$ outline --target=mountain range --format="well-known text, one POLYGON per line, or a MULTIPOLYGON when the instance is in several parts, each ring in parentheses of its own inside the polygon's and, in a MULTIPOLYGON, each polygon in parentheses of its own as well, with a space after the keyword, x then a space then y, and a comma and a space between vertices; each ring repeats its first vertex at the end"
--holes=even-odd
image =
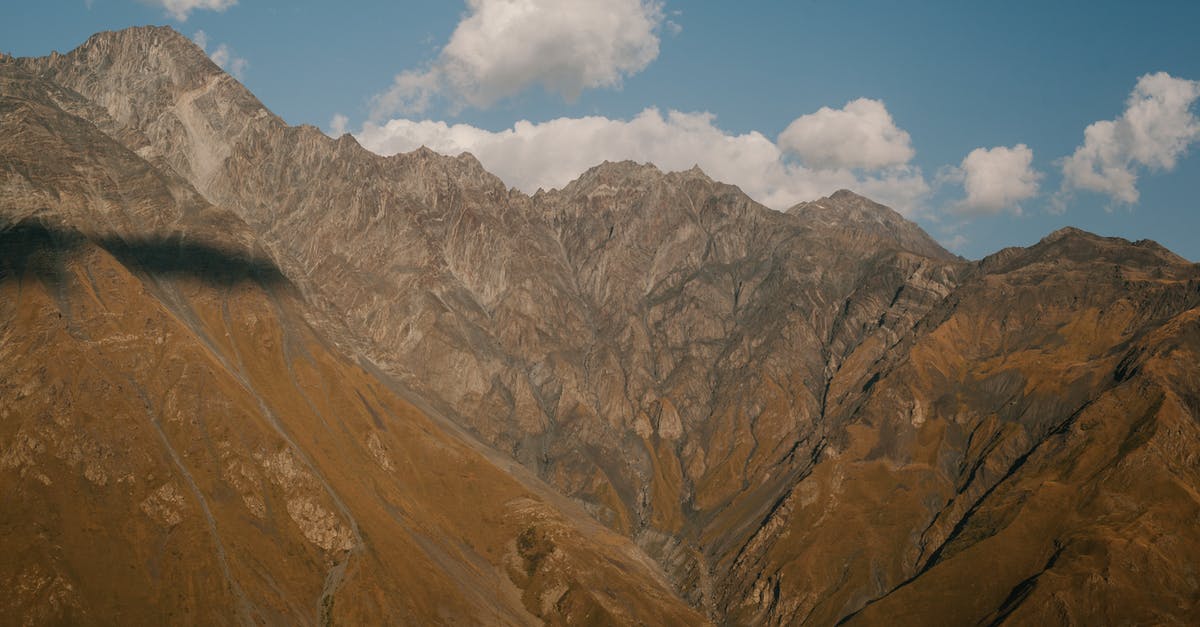
POLYGON ((309 126, 289 126, 183 36, 166 27, 99 33, 68 54, 0 59, 0 539, 4 615, 29 623, 542 624, 1196 624, 1200 608, 1200 267, 1159 246, 1065 229, 975 262, 952 255, 899 213, 848 190, 776 212, 698 170, 664 173, 651 164, 603 163, 561 188, 529 195, 510 189, 469 154, 443 156, 426 149, 385 157, 309 126))

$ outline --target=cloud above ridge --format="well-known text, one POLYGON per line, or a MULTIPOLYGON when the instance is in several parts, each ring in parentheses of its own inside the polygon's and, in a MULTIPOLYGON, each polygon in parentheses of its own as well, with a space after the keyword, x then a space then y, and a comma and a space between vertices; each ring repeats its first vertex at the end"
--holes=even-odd
POLYGON ((1131 204, 1138 201, 1137 179, 1141 170, 1170 171, 1193 143, 1200 141, 1200 120, 1192 110, 1200 95, 1200 82, 1173 77, 1163 71, 1141 76, 1127 100, 1124 112, 1117 119, 1097 121, 1085 129, 1083 142, 1072 155, 1062 160, 1063 181, 1061 193, 1066 194, 1078 189, 1104 194, 1119 202, 1131 204))
POLYGON ((1032 168, 1033 151, 1023 143, 1010 147, 976 148, 968 154, 957 168, 951 168, 942 180, 961 183, 966 194, 965 198, 951 205, 950 209, 956 213, 969 214, 993 214, 1008 210, 1019 215, 1022 211, 1019 203, 1037 195, 1042 174, 1032 168))
MULTIPOLYGON (((710 112, 647 108, 626 120, 599 115, 518 122, 500 131, 438 120, 430 111, 454 115, 467 108, 483 109, 539 86, 569 102, 588 89, 616 88, 658 58, 661 32, 673 33, 680 27, 666 17, 663 0, 466 0, 467 7, 450 37, 427 65, 397 74, 389 89, 371 98, 368 120, 355 135, 365 147, 385 155, 427 146, 445 154, 471 153, 507 183, 527 192, 562 186, 605 159, 651 162, 665 170, 683 170, 697 164, 713 178, 735 184, 761 203, 779 209, 847 187, 872 197, 906 214, 965 221, 974 216, 1024 212, 1022 205, 1038 198, 1045 175, 1034 168, 1034 150, 1026 144, 974 148, 958 164, 943 166, 931 185, 917 165, 911 136, 895 120, 882 100, 857 97, 838 108, 826 106, 795 118, 774 138, 759 131, 728 132, 710 112)), ((1200 84, 1160 73, 1141 76, 1122 116, 1088 126, 1083 144, 1056 164, 1062 167, 1061 190, 1049 199, 1050 211, 1062 210, 1074 189, 1098 191, 1126 203, 1137 201, 1136 181, 1140 169, 1170 170, 1189 146, 1200 138, 1200 123, 1190 109, 1200 96, 1200 84)), ((349 118, 337 113, 328 126, 335 135, 349 130, 349 118)))
POLYGON ((424 69, 405 71, 395 76, 391 87, 371 99, 372 118, 378 120, 394 114, 417 114, 425 112, 435 99, 445 99, 452 108, 484 108, 537 85, 572 102, 586 89, 619 87, 624 79, 645 69, 659 54, 659 32, 665 20, 660 0, 467 0, 468 10, 434 61, 424 69))
MULTIPOLYGON (((365 147, 383 155, 426 147, 445 154, 471 153, 508 184, 527 192, 563 186, 600 161, 630 160, 653 163, 664 170, 682 170, 697 165, 715 179, 736 184, 756 200, 778 209, 850 187, 908 213, 915 212, 931 190, 920 169, 910 163, 915 153, 908 133, 898 127, 882 101, 860 97, 837 109, 826 107, 796 119, 774 140, 759 132, 732 133, 720 128, 711 112, 647 109, 627 120, 597 115, 532 122, 524 120, 498 131, 422 117, 434 108, 454 114, 468 107, 481 109, 539 86, 571 102, 587 89, 620 87, 624 79, 645 69, 658 56, 661 31, 677 34, 681 27, 667 17, 661 0, 467 0, 467 9, 449 39, 426 67, 396 74, 390 89, 371 98, 368 120, 355 136, 365 147)), ((348 119, 339 113, 330 120, 329 131, 336 135, 348 130, 348 119)))
POLYGON ((908 133, 897 127, 882 101, 865 98, 860 98, 847 103, 841 110, 824 107, 815 112, 798 117, 779 135, 778 145, 784 150, 797 156, 805 165, 822 169, 851 168, 872 169, 905 164, 915 156, 908 133))
POLYGON ((214 63, 241 81, 244 77, 245 70, 250 66, 248 60, 235 54, 233 50, 225 43, 218 44, 215 48, 209 51, 209 39, 207 33, 202 30, 197 30, 192 37, 192 41, 205 52, 214 63))
POLYGON ((444 121, 395 119, 383 124, 366 123, 356 137, 366 148, 383 155, 413 150, 423 145, 446 154, 471 153, 508 184, 530 193, 539 188, 560 188, 587 169, 603 161, 631 160, 652 163, 665 170, 685 170, 696 164, 714 179, 735 184, 756 200, 779 210, 801 201, 817 198, 842 188, 852 188, 906 213, 914 213, 930 189, 919 168, 901 162, 869 170, 840 167, 813 167, 794 161, 782 147, 757 131, 735 134, 718 128, 714 114, 648 108, 627 121, 598 116, 555 119, 539 123, 521 121, 502 131, 492 131, 465 124, 449 124, 444 121))
POLYGON ((186 21, 193 10, 210 10, 222 12, 238 4, 238 0, 144 0, 148 5, 161 7, 174 19, 181 22, 186 21))

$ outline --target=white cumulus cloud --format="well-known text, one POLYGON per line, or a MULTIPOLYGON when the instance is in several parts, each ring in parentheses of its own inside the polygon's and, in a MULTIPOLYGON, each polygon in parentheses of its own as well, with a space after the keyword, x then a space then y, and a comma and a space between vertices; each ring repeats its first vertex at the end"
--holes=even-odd
POLYGON ((181 22, 186 21, 191 12, 197 10, 212 10, 221 12, 237 4, 237 0, 145 0, 148 4, 161 7, 173 18, 181 22))
POLYGON ((806 165, 816 168, 862 168, 873 169, 907 163, 916 154, 911 146, 909 134, 896 126, 884 103, 878 100, 859 98, 848 103, 841 109, 823 107, 817 111, 797 118, 779 136, 778 143, 781 148, 795 155, 806 165))
POLYGON ((1137 182, 1139 169, 1171 171, 1193 142, 1200 141, 1200 121, 1192 110, 1200 94, 1200 82, 1173 77, 1163 72, 1141 76, 1127 101, 1125 110, 1118 119, 1098 121, 1086 127, 1083 144, 1062 161, 1064 194, 1077 188, 1102 193, 1120 202, 1135 203, 1139 197, 1137 182))
POLYGON ((780 146, 759 132, 733 134, 720 129, 711 113, 690 113, 647 108, 629 121, 604 117, 561 118, 539 123, 520 121, 511 128, 495 132, 465 124, 448 124, 443 121, 394 119, 384 124, 367 123, 356 137, 366 148, 384 155, 410 151, 423 145, 444 154, 473 153, 485 167, 509 184, 530 193, 540 188, 560 188, 589 168, 605 160, 648 161, 667 171, 686 169, 698 164, 712 178, 740 186, 750 197, 779 210, 800 201, 814 199, 842 188, 854 189, 911 215, 930 190, 919 168, 898 164, 868 172, 844 167, 817 169, 790 160, 780 146))
POLYGON ((447 43, 428 68, 399 73, 390 88, 372 99, 372 117, 378 119, 397 113, 413 114, 425 111, 435 97, 443 97, 455 108, 466 106, 483 108, 537 85, 572 102, 585 89, 620 86, 625 77, 638 73, 659 55, 659 31, 665 18, 659 0, 467 0, 468 10, 447 43))
POLYGON ((1042 175, 1032 168, 1033 151, 1023 143, 1010 147, 976 148, 965 157, 958 168, 952 170, 946 178, 950 180, 961 182, 967 195, 952 208, 963 213, 997 213, 1006 209, 1021 213, 1019 203, 1036 195, 1042 175))

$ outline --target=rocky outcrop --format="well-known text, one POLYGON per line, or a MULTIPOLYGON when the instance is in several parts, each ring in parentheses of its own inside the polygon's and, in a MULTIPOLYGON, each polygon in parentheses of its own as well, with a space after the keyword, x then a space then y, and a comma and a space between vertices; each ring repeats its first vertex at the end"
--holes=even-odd
POLYGON ((250 624, 413 623, 523 624, 596 622, 693 624, 704 619, 674 595, 662 572, 631 541, 605 529, 541 482, 461 432, 369 363, 340 352, 311 321, 320 319, 236 215, 208 203, 175 173, 154 166, 60 105, 73 96, 14 67, 0 63, 0 495, 0 544, 4 615, 26 623, 250 624), (536 536, 536 552, 524 545, 536 536))
MULTIPOLYGON (((386 511, 414 543, 453 593, 398 581, 381 598, 410 598, 418 589, 448 601, 420 612, 481 607, 498 596, 515 612, 496 620, 627 622, 643 615, 687 620, 645 563, 616 592, 632 613, 605 594, 613 569, 585 570, 610 546, 620 546, 617 571, 645 556, 610 532, 628 536, 657 561, 679 595, 720 623, 796 624, 1045 621, 1190 622, 1198 608, 1188 558, 1173 559, 1146 547, 1167 536, 1176 555, 1190 557, 1200 539, 1189 521, 1194 499, 1197 267, 1151 243, 1101 239, 1072 229, 972 264, 951 254, 894 211, 846 190, 776 213, 698 171, 665 173, 648 164, 602 163, 562 189, 529 196, 507 188, 469 155, 442 156, 425 149, 385 158, 310 127, 289 127, 170 28, 99 34, 68 55, 6 61, 11 72, 39 78, 4 84, 16 97, 13 147, 40 146, 39 155, 79 152, 53 137, 103 133, 118 186, 65 194, 79 169, 41 164, 46 174, 5 178, 24 220, 42 205, 70 218, 74 241, 98 242, 118 263, 181 269, 167 251, 186 241, 190 260, 238 259, 221 274, 226 290, 243 276, 268 277, 270 301, 286 291, 292 318, 266 317, 268 327, 303 328, 340 367, 314 366, 289 384, 270 383, 315 348, 289 349, 262 368, 262 385, 310 406, 312 437, 293 458, 277 446, 254 447, 220 476, 251 520, 287 519, 311 551, 366 551, 386 533, 365 533, 358 511, 330 476, 341 473, 401 487, 452 474, 466 495, 504 494, 504 508, 442 515, 433 487, 386 511), (373 399, 386 392, 449 442, 445 461, 369 425, 388 424, 373 399), (181 230, 165 247, 112 246, 111 222, 181 230), (533 472, 607 526, 606 532, 581 516, 524 472, 533 472), (348 406, 319 410, 331 383, 344 379, 348 406), (335 440, 358 432, 347 462, 334 461, 335 440), (456 521, 459 514, 497 532, 486 541, 456 521), (362 422, 334 428, 328 420, 344 410, 362 422), (460 455, 476 455, 477 469, 455 474, 460 455), (31 123, 29 101, 58 117, 31 123), (499 574, 505 586, 489 593, 479 582, 499 574), (1133 585, 1142 572, 1152 572, 1152 591, 1133 585), (499 487, 471 488, 499 470, 499 487), (467 538, 449 548, 428 538, 467 538), (161 190, 140 205, 140 188, 161 190), (429 516, 413 524, 409 508, 429 516)), ((156 478, 135 505, 159 529, 181 528, 198 510, 183 482, 156 478)), ((51 448, 50 437, 12 434, 2 464, 22 478, 56 480, 28 463, 51 448)), ((79 586, 43 567, 29 585, 58 600, 79 586)), ((246 347, 222 344, 227 322, 201 333, 231 365, 246 347)), ((332 607, 351 619, 383 602, 364 592, 332 607)), ((166 307, 186 322, 195 308, 167 292, 166 307)), ((335 581, 358 571, 350 560, 328 562, 335 581)), ((112 482, 109 468, 83 463, 89 481, 112 482)), ((19 277, 59 267, 22 261, 19 277)), ((441 620, 482 620, 471 608, 441 620)), ((70 445, 96 458, 103 443, 70 445)))
POLYGON ((890 248, 895 248, 931 258, 947 259, 953 256, 914 223, 887 207, 847 190, 842 189, 825 198, 800 203, 787 210, 787 214, 796 216, 811 225, 824 231, 837 232, 841 237, 858 244, 858 248, 878 246, 880 241, 888 242, 890 248))
POLYGON ((897 242, 889 226, 901 219, 888 209, 844 193, 829 202, 855 205, 858 215, 883 225, 876 229, 834 228, 803 212, 775 213, 697 171, 665 175, 653 167, 626 163, 601 165, 564 189, 529 197, 507 189, 467 154, 451 159, 425 150, 383 159, 362 149, 348 135, 334 141, 307 127, 288 128, 184 39, 167 29, 100 34, 66 56, 27 62, 30 68, 83 94, 150 142, 141 152, 172 165, 211 201, 234 209, 259 232, 306 295, 347 321, 360 349, 431 399, 449 415, 587 505, 592 514, 615 530, 632 535, 672 568, 679 584, 695 602, 706 602, 711 559, 735 546, 805 464, 808 449, 821 439, 824 389, 845 358, 865 341, 881 352, 953 286, 960 262, 923 236, 897 242), (147 74, 144 56, 156 59, 147 74))
POLYGON ((1197 581, 1184 574, 1200 550, 1200 537, 1187 522, 1200 512, 1195 461, 1200 459, 1200 404, 1194 372, 1200 348, 1200 268, 1153 244, 1104 238, 1065 229, 1029 249, 1006 250, 984 260, 889 353, 864 370, 844 370, 831 384, 829 418, 842 426, 827 443, 810 473, 796 483, 738 558, 726 597, 732 622, 770 624, 1000 624, 1188 624, 1197 618, 1197 581), (1169 556, 1156 546, 1163 541, 1171 546, 1169 556))

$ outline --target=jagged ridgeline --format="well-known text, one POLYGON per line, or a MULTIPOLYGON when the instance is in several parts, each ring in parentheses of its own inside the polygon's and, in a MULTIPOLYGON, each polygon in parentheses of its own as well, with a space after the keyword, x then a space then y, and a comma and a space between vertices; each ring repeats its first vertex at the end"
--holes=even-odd
POLYGON ((777 213, 697 170, 665 174, 649 164, 602 163, 562 189, 529 196, 508 188, 468 154, 450 158, 425 149, 385 158, 311 127, 289 127, 185 38, 165 27, 97 34, 70 54, 0 61, 0 488, 5 610, 34 622, 641 624, 1161 623, 1200 622, 1200 530, 1200 376, 1200 268, 1158 246, 1060 230, 1029 249, 1008 249, 976 263, 955 257, 894 211, 846 190, 777 213))

